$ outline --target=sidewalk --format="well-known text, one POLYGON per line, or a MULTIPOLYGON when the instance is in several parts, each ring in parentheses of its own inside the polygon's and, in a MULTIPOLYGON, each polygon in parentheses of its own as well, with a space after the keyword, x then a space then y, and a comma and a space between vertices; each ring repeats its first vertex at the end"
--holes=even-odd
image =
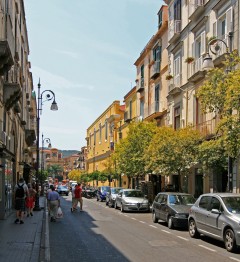
POLYGON ((24 218, 24 224, 15 224, 15 209, 12 213, 6 220, 0 220, 0 261, 11 262, 30 262, 45 261, 45 231, 46 223, 45 201, 45 197, 40 197, 39 200, 40 207, 42 208, 41 211, 34 211, 33 216, 24 218))

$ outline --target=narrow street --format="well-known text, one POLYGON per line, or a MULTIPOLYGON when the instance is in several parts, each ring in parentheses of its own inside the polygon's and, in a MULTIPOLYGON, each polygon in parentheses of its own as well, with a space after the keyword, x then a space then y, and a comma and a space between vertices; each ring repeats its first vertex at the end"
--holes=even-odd
POLYGON ((59 261, 151 261, 219 261, 239 261, 239 254, 231 254, 225 250, 223 243, 203 237, 199 239, 190 239, 187 229, 182 229, 170 230, 165 224, 160 222, 155 225, 152 221, 150 213, 122 213, 118 210, 106 206, 105 202, 97 202, 96 199, 84 199, 84 212, 77 212, 71 213, 70 209, 71 205, 71 195, 61 198, 61 204, 64 214, 64 218, 59 220, 55 223, 49 223, 50 258, 52 262, 59 261))

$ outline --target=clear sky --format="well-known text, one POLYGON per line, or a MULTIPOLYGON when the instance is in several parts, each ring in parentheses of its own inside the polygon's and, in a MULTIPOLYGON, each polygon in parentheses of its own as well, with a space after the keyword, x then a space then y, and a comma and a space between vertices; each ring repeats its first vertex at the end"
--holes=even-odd
POLYGON ((53 147, 63 150, 79 150, 86 145, 86 130, 103 111, 116 99, 123 103, 123 98, 134 85, 136 77, 136 70, 134 63, 149 40, 157 31, 158 19, 157 14, 164 1, 158 0, 24 0, 27 24, 30 53, 29 59, 33 76, 34 87, 37 93, 37 85, 40 77, 41 85, 41 92, 47 89, 51 90, 55 93, 59 111, 50 111, 51 102, 45 102, 40 120, 40 145, 42 132, 45 138, 50 138, 53 147))

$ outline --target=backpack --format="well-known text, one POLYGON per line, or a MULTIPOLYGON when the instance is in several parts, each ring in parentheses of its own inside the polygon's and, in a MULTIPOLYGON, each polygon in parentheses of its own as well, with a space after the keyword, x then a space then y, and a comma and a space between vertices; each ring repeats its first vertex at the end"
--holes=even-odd
POLYGON ((17 198, 24 198, 25 194, 25 192, 23 186, 24 185, 21 185, 17 184, 18 187, 16 191, 15 196, 17 198))

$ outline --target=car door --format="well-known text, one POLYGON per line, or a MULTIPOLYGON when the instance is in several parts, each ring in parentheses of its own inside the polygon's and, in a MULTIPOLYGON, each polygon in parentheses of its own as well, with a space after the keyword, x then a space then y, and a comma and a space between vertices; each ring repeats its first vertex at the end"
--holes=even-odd
POLYGON ((208 208, 211 198, 211 196, 202 196, 197 207, 194 208, 195 219, 197 224, 197 228, 201 230, 206 231, 206 219, 208 212, 209 214, 208 208))
POLYGON ((154 203, 154 209, 156 217, 156 218, 160 218, 160 210, 161 200, 163 196, 164 195, 160 194, 156 196, 154 203))
POLYGON ((222 225, 220 217, 222 216, 221 212, 223 209, 219 200, 217 197, 212 197, 209 205, 208 208, 205 220, 206 228, 206 230, 209 234, 214 235, 217 237, 221 237, 221 233, 222 225), (212 212, 213 208, 216 212, 212 212))
POLYGON ((159 218, 164 221, 166 221, 166 214, 167 202, 167 198, 168 198, 167 194, 163 194, 162 197, 160 204, 159 213, 159 218))
POLYGON ((116 198, 116 203, 117 207, 120 207, 121 205, 121 201, 123 194, 123 193, 124 192, 120 191, 116 198))

